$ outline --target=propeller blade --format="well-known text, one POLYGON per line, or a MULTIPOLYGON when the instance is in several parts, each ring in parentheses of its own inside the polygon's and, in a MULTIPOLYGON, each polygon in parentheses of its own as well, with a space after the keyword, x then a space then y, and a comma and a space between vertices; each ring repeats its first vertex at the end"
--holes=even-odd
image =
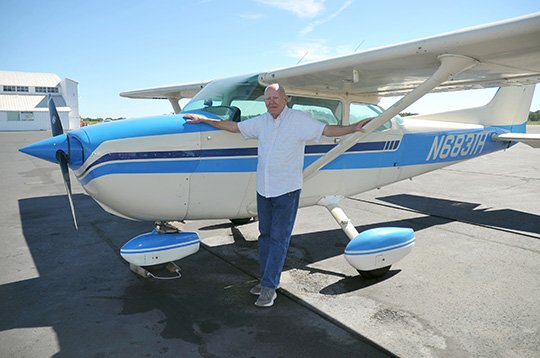
MULTIPOLYGON (((68 154, 63 150, 60 149, 56 151, 56 159, 60 165, 64 183, 68 197, 69 202, 74 223, 76 230, 78 230, 78 226, 76 218, 75 210, 72 198, 71 184, 70 180, 68 164, 69 160, 69 153, 68 154)), ((53 99, 50 93, 47 98, 52 132, 53 138, 64 133, 63 127, 53 99)), ((69 139, 67 141, 68 145, 67 147, 69 152, 69 139)))
POLYGON ((53 99, 51 95, 49 93, 47 99, 51 124, 51 128, 53 137, 64 133, 63 127, 53 99))
POLYGON ((76 230, 78 230, 78 226, 76 218, 75 210, 72 198, 72 195, 70 179, 68 165, 68 157, 63 151, 59 150, 57 153, 57 158, 59 162, 61 168, 63 179, 68 197, 69 202, 74 223, 76 230))

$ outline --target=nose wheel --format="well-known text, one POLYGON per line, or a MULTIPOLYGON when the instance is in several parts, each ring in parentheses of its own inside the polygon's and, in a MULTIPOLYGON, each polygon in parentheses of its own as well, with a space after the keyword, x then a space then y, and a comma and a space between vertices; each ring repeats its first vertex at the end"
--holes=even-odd
POLYGON ((144 278, 152 278, 156 279, 163 280, 177 279, 181 277, 180 268, 173 262, 169 262, 165 264, 150 266, 146 266, 144 267, 135 265, 130 262, 130 270, 140 276, 144 278))

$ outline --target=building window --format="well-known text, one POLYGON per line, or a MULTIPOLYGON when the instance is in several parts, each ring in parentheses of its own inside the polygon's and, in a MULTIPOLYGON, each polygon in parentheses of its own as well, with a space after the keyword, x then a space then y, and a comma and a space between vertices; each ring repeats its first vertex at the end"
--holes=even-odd
POLYGON ((10 121, 34 121, 34 112, 26 112, 28 111, 22 112, 15 112, 9 111, 11 112, 7 112, 7 120, 10 121))
POLYGON ((35 87, 35 92, 40 93, 58 93, 58 88, 56 87, 35 87))
POLYGON ((27 86, 18 86, 4 85, 3 87, 3 91, 6 92, 29 92, 29 87, 27 86))
POLYGON ((10 121, 20 121, 20 112, 7 112, 7 120, 10 121))
POLYGON ((20 112, 20 120, 23 121, 34 121, 34 113, 32 112, 26 111, 24 112, 20 112))

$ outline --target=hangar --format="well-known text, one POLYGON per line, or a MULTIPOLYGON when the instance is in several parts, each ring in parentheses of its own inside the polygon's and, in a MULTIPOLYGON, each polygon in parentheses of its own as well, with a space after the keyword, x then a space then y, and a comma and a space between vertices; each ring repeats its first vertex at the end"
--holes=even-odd
POLYGON ((50 130, 50 124, 47 101, 47 95, 51 94, 56 105, 63 127, 68 130, 80 128, 80 120, 78 100, 78 82, 67 78, 62 79, 55 74, 51 73, 0 71, 0 130, 7 131, 32 130, 50 130))

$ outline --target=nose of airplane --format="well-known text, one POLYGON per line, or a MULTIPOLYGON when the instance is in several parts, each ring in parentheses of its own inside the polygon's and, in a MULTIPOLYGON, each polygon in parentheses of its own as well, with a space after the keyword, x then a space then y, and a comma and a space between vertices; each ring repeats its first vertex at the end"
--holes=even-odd
POLYGON ((57 154, 59 150, 69 155, 68 139, 66 134, 62 134, 52 137, 48 138, 19 149, 19 151, 32 156, 49 161, 54 163, 58 163, 57 154))

